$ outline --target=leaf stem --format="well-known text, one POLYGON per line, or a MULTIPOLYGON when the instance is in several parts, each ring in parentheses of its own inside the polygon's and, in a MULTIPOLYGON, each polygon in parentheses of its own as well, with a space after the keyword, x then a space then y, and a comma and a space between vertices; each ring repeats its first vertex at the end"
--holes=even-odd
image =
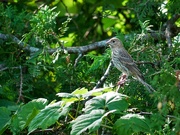
POLYGON ((80 101, 79 99, 77 108, 75 118, 77 118, 78 113, 80 106, 80 101))
POLYGON ((105 128, 113 129, 113 127, 107 125, 101 124, 102 127, 107 127, 105 128))

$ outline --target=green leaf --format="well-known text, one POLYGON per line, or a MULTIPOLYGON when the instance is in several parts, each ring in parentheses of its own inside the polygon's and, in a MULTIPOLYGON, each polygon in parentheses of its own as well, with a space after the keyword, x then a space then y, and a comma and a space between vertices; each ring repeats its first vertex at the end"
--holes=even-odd
POLYGON ((56 95, 59 97, 69 98, 76 97, 75 95, 68 93, 57 93, 56 95))
POLYGON ((89 133, 90 132, 97 130, 100 127, 105 111, 101 109, 97 110, 94 110, 92 111, 88 114, 81 115, 75 119, 75 120, 71 122, 72 126, 72 129, 70 134, 73 135, 80 135, 80 134, 88 129, 89 129, 89 133))
POLYGON ((88 90, 84 88, 80 89, 77 89, 70 94, 71 93, 58 93, 57 96, 61 97, 65 97, 61 100, 65 102, 63 103, 68 103, 69 102, 74 103, 76 101, 80 101, 85 99, 82 97, 86 97, 84 96, 87 92, 88 94, 88 90))
POLYGON ((111 27, 116 23, 116 19, 112 18, 103 18, 102 21, 104 24, 103 28, 104 26, 104 29, 106 29, 111 27))
POLYGON ((69 112, 70 106, 72 104, 66 104, 65 106, 61 105, 64 103, 61 101, 59 101, 59 102, 48 105, 45 109, 41 110, 39 114, 33 119, 29 126, 29 130, 28 128, 29 133, 27 134, 29 134, 38 128, 45 129, 53 124, 58 120, 60 116, 64 116, 67 115, 68 110, 69 112))
POLYGON ((9 124, 9 121, 11 117, 10 116, 11 113, 9 109, 8 111, 8 109, 4 107, 0 107, 0 134, 2 134, 6 129, 9 124))
POLYGON ((102 109, 106 110, 107 107, 109 111, 114 110, 116 110, 116 112, 121 112, 127 109, 128 108, 128 104, 126 100, 127 96, 114 92, 109 92, 107 93, 106 93, 100 96, 95 97, 90 100, 86 102, 84 110, 86 114, 87 113, 88 113, 92 111, 93 110, 98 109, 102 109))
POLYGON ((117 132, 118 135, 131 135, 132 133, 145 132, 150 132, 150 129, 149 124, 146 118, 145 120, 145 117, 137 114, 136 114, 128 114, 124 116, 119 119, 115 122, 114 128, 117 132))
POLYGON ((76 89, 76 90, 72 92, 72 94, 77 95, 82 95, 87 93, 89 91, 87 89, 83 88, 79 89, 76 89))
POLYGON ((126 100, 127 96, 123 95, 119 93, 114 92, 110 92, 105 94, 107 107, 109 110, 116 110, 117 112, 121 112, 127 109, 128 108, 128 104, 126 100))
POLYGON ((8 108, 8 110, 12 111, 16 111, 19 107, 17 104, 11 101, 4 99, 0 99, 0 107, 4 107, 8 108))
POLYGON ((33 100, 26 104, 21 107, 16 113, 13 117, 12 119, 11 126, 12 127, 11 130, 13 133, 18 133, 26 127, 28 126, 31 121, 39 112, 39 110, 43 109, 47 104, 47 99, 40 98, 38 99, 33 100))
POLYGON ((104 93, 112 91, 113 88, 109 87, 104 87, 106 88, 102 88, 94 89, 88 92, 84 95, 84 97, 95 96, 99 96, 103 94, 104 93))

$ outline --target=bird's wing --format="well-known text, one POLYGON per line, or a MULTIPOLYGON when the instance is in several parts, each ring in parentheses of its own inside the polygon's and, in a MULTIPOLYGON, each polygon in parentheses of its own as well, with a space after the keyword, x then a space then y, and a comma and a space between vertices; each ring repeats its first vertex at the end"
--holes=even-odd
POLYGON ((119 56, 119 61, 132 73, 135 77, 138 76, 143 79, 145 78, 143 76, 140 72, 140 71, 132 58, 127 51, 123 48, 122 48, 118 50, 119 56))
POLYGON ((121 63, 129 65, 134 65, 135 64, 132 58, 124 48, 122 48, 118 50, 119 55, 119 59, 121 62, 121 63))

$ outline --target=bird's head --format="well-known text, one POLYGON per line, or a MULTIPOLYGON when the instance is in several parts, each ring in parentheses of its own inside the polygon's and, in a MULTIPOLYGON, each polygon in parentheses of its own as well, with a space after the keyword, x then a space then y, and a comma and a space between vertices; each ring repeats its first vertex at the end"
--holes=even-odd
POLYGON ((110 45, 111 48, 122 47, 123 47, 123 44, 122 43, 118 38, 114 37, 112 38, 106 42, 106 43, 110 45))

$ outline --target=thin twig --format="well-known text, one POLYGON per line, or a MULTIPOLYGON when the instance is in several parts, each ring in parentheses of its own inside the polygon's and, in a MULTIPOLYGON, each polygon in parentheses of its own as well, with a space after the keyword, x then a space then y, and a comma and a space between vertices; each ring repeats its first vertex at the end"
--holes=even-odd
MULTIPOLYGON (((137 114, 141 115, 152 115, 154 113, 150 112, 141 112, 137 114)), ((171 115, 167 115, 163 117, 171 118, 178 119, 178 117, 171 115)))
POLYGON ((76 67, 78 62, 79 62, 80 58, 83 56, 81 52, 76 59, 74 65, 74 67, 76 67))
POLYGON ((20 100, 24 101, 22 93, 23 83, 23 79, 22 68, 23 67, 19 66, 20 72, 20 82, 19 95, 17 102, 18 104, 20 101, 20 100))
POLYGON ((0 72, 8 69, 19 69, 19 67, 2 67, 1 69, 0 67, 0 72))
POLYGON ((51 129, 38 130, 33 131, 32 133, 47 132, 54 132, 54 128, 49 128, 51 129))
POLYGON ((19 67, 5 67, 5 65, 4 65, 0 67, 0 72, 8 69, 19 69, 19 67))

